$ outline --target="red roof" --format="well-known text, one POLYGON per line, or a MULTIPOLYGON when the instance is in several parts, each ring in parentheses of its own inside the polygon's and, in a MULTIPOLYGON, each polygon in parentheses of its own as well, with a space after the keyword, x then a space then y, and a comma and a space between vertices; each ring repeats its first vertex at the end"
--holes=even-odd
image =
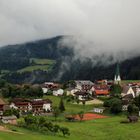
POLYGON ((95 89, 95 94, 98 95, 108 95, 109 93, 109 91, 108 90, 100 89, 96 90, 98 89, 95 89))

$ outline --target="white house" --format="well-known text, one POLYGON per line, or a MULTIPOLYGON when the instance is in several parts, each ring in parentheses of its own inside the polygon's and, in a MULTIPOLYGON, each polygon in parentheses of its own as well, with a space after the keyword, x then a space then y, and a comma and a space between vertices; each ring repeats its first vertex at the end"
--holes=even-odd
POLYGON ((131 88, 133 87, 128 86, 124 86, 123 89, 122 94, 121 92, 122 97, 126 95, 131 94, 133 95, 133 98, 135 98, 135 93, 133 89, 131 88))
POLYGON ((81 90, 90 90, 90 89, 94 84, 94 83, 88 80, 76 80, 75 83, 76 83, 76 87, 74 88, 81 90))
POLYGON ((136 86, 135 89, 135 96, 139 96, 140 94, 140 87, 138 86, 136 86))
POLYGON ((45 95, 48 91, 48 88, 44 87, 43 86, 42 90, 45 95))
POLYGON ((75 96, 75 94, 74 93, 78 91, 79 91, 79 89, 73 88, 70 88, 66 89, 66 95, 69 96, 70 95, 75 96))
POLYGON ((17 117, 13 115, 14 116, 3 116, 1 121, 5 124, 9 124, 16 125, 17 123, 17 117))
POLYGON ((46 111, 51 111, 52 107, 50 103, 44 103, 43 105, 43 109, 46 111))
POLYGON ((104 109, 102 108, 95 108, 94 107, 93 112, 98 113, 103 113, 104 109))
POLYGON ((81 101, 85 101, 88 97, 88 93, 80 91, 78 91, 74 93, 78 100, 81 101))
POLYGON ((64 90, 62 89, 55 89, 57 90, 53 90, 53 95, 56 96, 62 96, 64 94, 64 90))

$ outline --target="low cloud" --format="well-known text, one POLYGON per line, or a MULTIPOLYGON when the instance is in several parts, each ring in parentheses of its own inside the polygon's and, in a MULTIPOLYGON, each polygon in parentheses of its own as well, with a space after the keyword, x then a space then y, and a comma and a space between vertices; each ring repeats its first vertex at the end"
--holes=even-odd
POLYGON ((87 0, 89 1, 81 0, 12 0, 11 2, 8 0, 0 0, 0 46, 11 44, 23 43, 28 41, 42 39, 54 36, 61 35, 70 35, 74 36, 71 39, 65 38, 61 43, 74 47, 76 57, 87 58, 91 58, 98 57, 104 61, 109 59, 111 63, 127 59, 136 56, 140 55, 140 7, 139 9, 140 1, 138 0, 87 0))

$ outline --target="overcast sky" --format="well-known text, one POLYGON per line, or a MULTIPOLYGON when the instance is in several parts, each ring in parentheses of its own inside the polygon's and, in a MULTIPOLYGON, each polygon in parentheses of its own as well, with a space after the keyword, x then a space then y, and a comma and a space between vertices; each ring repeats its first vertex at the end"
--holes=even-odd
POLYGON ((33 40, 42 39, 59 35, 74 35, 78 44, 74 47, 78 50, 84 50, 83 54, 94 55, 100 53, 100 52, 105 53, 109 52, 112 53, 121 51, 129 53, 129 55, 139 55, 140 51, 140 0, 0 0, 0 46, 11 44, 21 43, 33 40), (134 54, 130 54, 131 51, 134 54))

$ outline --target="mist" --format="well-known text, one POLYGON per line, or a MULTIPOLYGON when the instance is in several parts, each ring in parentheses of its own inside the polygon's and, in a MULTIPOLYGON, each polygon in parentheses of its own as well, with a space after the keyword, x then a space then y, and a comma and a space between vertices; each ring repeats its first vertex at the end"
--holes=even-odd
POLYGON ((67 37, 61 40, 60 44, 69 46, 74 48, 75 52, 75 59, 80 57, 83 61, 87 58, 92 58, 99 57, 103 63, 106 61, 112 63, 117 61, 121 61, 127 59, 140 55, 140 7, 139 9, 140 1, 138 0, 87 0, 89 1, 81 0, 11 0, 0 0, 0 46, 3 46, 11 44, 17 44, 26 42, 34 40, 44 39, 59 35, 69 35, 73 36, 69 38, 67 37))

